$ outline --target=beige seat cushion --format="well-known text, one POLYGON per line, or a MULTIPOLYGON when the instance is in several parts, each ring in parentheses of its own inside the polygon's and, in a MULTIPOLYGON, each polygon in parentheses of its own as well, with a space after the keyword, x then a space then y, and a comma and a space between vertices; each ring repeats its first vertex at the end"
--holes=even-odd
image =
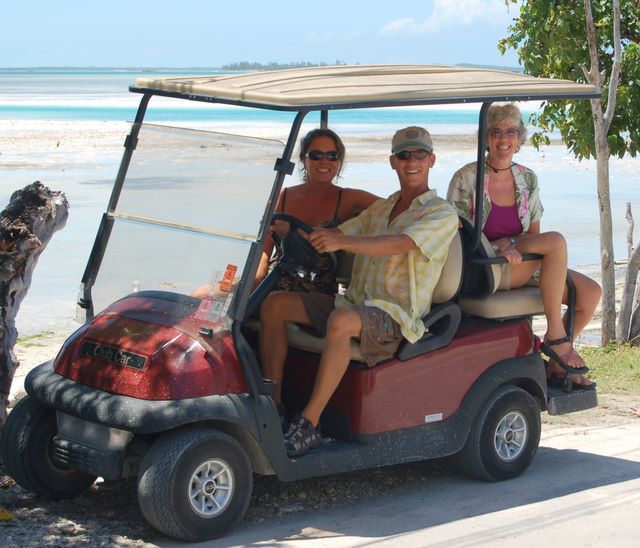
POLYGON ((460 306, 464 313, 471 315, 489 319, 497 319, 531 315, 536 315, 544 313, 541 296, 539 288, 535 287, 526 286, 518 289, 496 291, 492 295, 482 298, 461 298, 459 302, 460 306))
MULTIPOLYGON (((544 312, 540 291, 538 287, 525 286, 521 288, 508 290, 498 290, 501 279, 501 269, 499 264, 495 264, 490 266, 493 274, 494 282, 491 295, 481 298, 462 297, 459 301, 460 306, 464 313, 471 315, 489 319, 498 319, 543 314, 544 312)), ((482 233, 481 244, 487 257, 492 258, 496 257, 494 250, 486 237, 482 233)))
MULTIPOLYGON (((325 345, 325 338, 320 337, 312 328, 308 328, 302 327, 296 324, 288 324, 287 331, 289 346, 302 350, 321 354, 325 345)), ((351 359, 363 362, 365 361, 360 349, 360 343, 356 340, 352 340, 351 345, 351 359)))

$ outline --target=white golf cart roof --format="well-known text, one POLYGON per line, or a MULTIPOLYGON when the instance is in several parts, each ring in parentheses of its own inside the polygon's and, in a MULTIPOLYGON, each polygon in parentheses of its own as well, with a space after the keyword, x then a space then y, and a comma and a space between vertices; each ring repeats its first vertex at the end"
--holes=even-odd
POLYGON ((147 94, 180 97, 192 100, 233 104, 280 110, 307 110, 353 108, 406 105, 555 99, 574 98, 594 98, 601 95, 595 86, 559 79, 539 78, 518 73, 491 69, 441 65, 342 65, 335 66, 207 76, 165 77, 161 78, 147 77, 138 78, 130 91, 147 94))

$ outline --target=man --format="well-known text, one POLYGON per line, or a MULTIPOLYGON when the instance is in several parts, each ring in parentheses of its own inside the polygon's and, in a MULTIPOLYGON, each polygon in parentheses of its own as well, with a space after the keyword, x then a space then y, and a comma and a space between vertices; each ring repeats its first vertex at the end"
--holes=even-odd
POLYGON ((261 357, 263 374, 277 383, 276 403, 280 404, 283 371, 287 350, 286 323, 293 322, 312 326, 327 338, 310 400, 299 416, 294 419, 284 436, 288 456, 299 456, 322 442, 317 428, 320 416, 343 376, 349 364, 351 338, 359 338, 362 353, 370 367, 393 356, 404 337, 413 343, 424 334, 424 325, 421 319, 430 309, 432 294, 447 256, 449 247, 458 227, 458 219, 454 209, 428 186, 429 171, 436 159, 431 137, 424 128, 408 127, 396 132, 392 140, 391 166, 397 173, 401 189, 385 200, 378 200, 358 216, 333 229, 315 229, 310 236, 310 241, 319 252, 349 251, 356 254, 351 281, 345 296, 333 296, 316 293, 273 292, 261 306, 261 357))

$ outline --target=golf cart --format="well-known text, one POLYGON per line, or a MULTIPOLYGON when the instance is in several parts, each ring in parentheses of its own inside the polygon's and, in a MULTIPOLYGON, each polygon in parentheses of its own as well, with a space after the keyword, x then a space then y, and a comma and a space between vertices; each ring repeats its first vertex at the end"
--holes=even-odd
MULTIPOLYGON (((525 471, 536 453, 540 434, 540 413, 561 414, 597 406, 596 390, 547 387, 545 367, 530 318, 543 310, 537 288, 498 292, 500 262, 482 235, 480 218, 474 227, 464 221, 452 245, 425 322, 427 333, 416 343, 403 342, 394 358, 368 369, 354 344, 351 364, 320 422, 325 443, 299 458, 287 457, 272 381, 262 377, 258 356, 256 312, 284 271, 307 276, 319 257, 297 230, 312 230, 294 217, 283 218, 291 224, 280 263, 255 290, 253 284, 280 190, 294 168, 292 157, 304 119, 309 115, 315 125, 327 126, 330 113, 353 109, 468 103, 479 105, 477 197, 482 200, 486 114, 491 102, 599 97, 599 92, 591 86, 500 71, 446 66, 378 66, 328 67, 205 77, 139 78, 129 90, 143 96, 126 143, 122 162, 83 277, 78 303, 85 323, 65 342, 55 359, 33 369, 25 381, 27 395, 10 413, 0 445, 3 463, 18 484, 39 496, 56 499, 71 498, 89 488, 98 476, 107 479, 137 477, 139 504, 146 519, 158 530, 178 539, 197 541, 221 536, 241 520, 251 497, 253 474, 274 475, 286 481, 453 455, 469 475, 491 482, 513 478, 525 471), (286 141, 142 123, 151 99, 159 103, 211 103, 224 120, 231 108, 258 109, 291 117, 286 141), (200 299, 190 295, 218 270, 228 287, 222 303, 219 293, 200 299)), ((282 398, 288 410, 302 409, 309 396, 324 341, 312 332, 291 324, 282 398)), ((349 256, 337 253, 329 261, 344 285, 350 278, 349 256)))

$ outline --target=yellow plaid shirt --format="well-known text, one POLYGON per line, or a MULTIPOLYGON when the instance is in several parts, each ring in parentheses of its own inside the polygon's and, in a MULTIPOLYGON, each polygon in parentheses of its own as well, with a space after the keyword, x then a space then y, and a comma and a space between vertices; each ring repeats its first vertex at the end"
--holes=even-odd
POLYGON ((433 291, 447 256, 450 244, 458 228, 458 217, 453 207, 446 201, 437 197, 435 190, 429 190, 414 199, 410 207, 389 224, 388 220, 393 207, 399 198, 400 190, 385 200, 378 200, 358 216, 337 227, 345 234, 362 236, 407 234, 415 243, 418 248, 408 253, 387 256, 355 255, 352 277, 346 295, 337 297, 336 307, 349 307, 350 303, 377 307, 387 312, 400 324, 403 336, 411 342, 415 342, 424 334, 425 328, 421 318, 430 310, 433 291))

